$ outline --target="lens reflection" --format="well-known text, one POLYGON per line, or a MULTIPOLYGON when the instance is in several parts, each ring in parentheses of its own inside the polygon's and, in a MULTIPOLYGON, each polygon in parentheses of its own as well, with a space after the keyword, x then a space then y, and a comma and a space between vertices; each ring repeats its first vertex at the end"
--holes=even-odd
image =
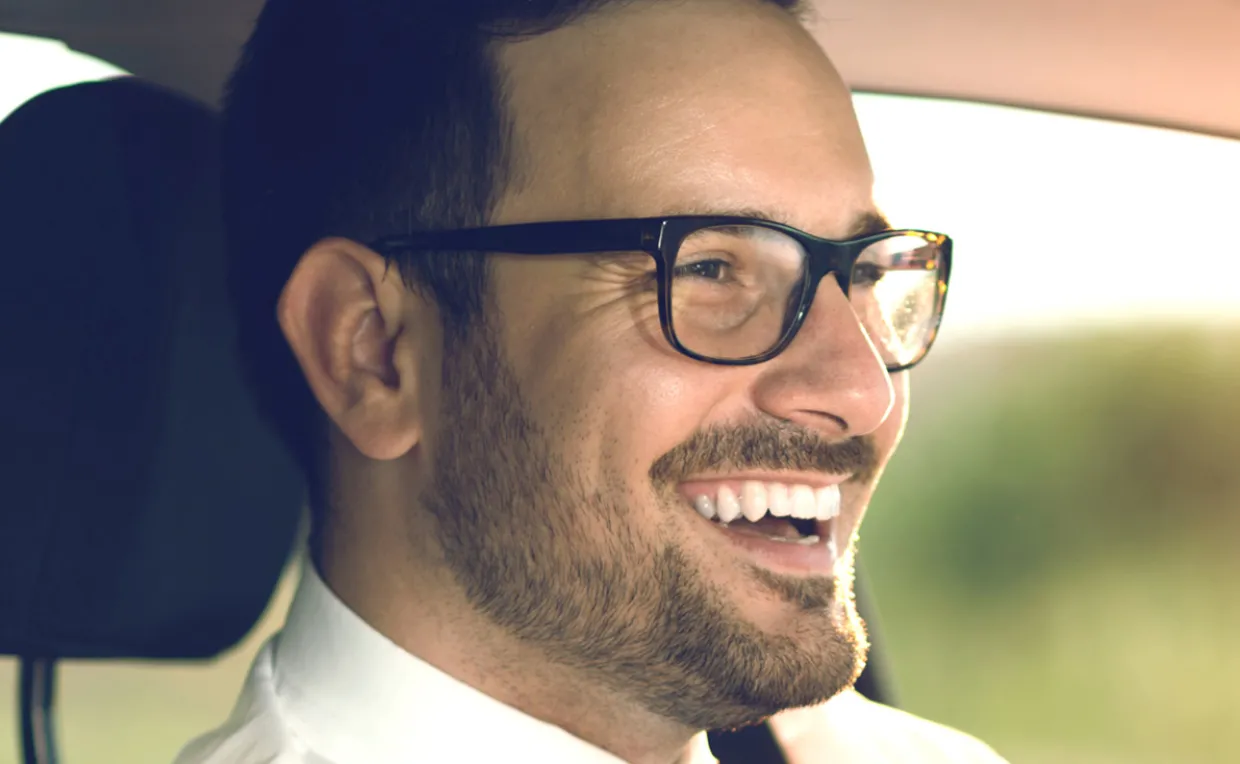
POLYGON ((902 235, 884 239, 869 246, 861 254, 854 269, 850 300, 885 363, 890 367, 904 366, 919 360, 932 340, 937 326, 941 301, 940 281, 942 277, 943 259, 937 243, 919 235, 902 235))

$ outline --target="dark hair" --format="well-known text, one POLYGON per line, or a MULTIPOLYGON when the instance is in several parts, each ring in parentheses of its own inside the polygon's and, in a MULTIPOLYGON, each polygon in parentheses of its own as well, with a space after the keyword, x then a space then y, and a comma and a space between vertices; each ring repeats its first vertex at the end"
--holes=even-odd
MULTIPOLYGON (((321 512, 325 503, 325 420, 278 326, 275 313, 279 293, 303 252, 322 237, 336 235, 363 242, 391 233, 484 225, 506 184, 510 164, 511 126, 491 45, 497 39, 544 34, 602 7, 629 0, 271 0, 266 2, 230 82, 224 103, 224 203, 230 255, 230 278, 243 362, 262 411, 273 425, 307 476, 312 511, 321 512)), ((428 252, 398 264, 405 283, 437 302, 447 337, 459 336, 480 316, 487 292, 487 266, 484 257, 428 252)), ((796 12, 798 0, 762 0, 796 12)))

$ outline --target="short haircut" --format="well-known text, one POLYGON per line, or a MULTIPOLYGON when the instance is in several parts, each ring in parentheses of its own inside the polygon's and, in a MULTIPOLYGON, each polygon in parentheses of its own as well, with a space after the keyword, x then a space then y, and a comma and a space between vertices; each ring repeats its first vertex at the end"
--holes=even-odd
MULTIPOLYGON (((244 367, 262 413, 274 427, 306 476, 312 513, 322 512, 326 499, 326 422, 275 320, 280 292, 302 254, 319 239, 337 235, 365 243, 385 234, 485 225, 506 185, 511 164, 512 130, 492 43, 552 31, 600 8, 631 0, 267 0, 229 84, 224 104, 223 185, 231 285, 244 367)), ((447 338, 459 337, 480 317, 487 294, 487 262, 482 255, 422 253, 398 263, 404 283, 436 302, 447 338)), ((755 0, 799 12, 799 0, 755 0)))

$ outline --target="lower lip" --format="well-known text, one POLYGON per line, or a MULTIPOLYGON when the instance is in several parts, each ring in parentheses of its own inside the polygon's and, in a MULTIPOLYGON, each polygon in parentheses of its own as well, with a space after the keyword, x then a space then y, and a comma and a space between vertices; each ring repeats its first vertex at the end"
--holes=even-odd
POLYGON ((820 540, 812 545, 775 541, 753 534, 731 530, 715 521, 705 519, 694 510, 690 509, 699 520, 707 524, 737 547, 748 553, 760 566, 771 569, 804 574, 829 575, 833 573, 838 554, 834 538, 835 519, 821 525, 820 540))

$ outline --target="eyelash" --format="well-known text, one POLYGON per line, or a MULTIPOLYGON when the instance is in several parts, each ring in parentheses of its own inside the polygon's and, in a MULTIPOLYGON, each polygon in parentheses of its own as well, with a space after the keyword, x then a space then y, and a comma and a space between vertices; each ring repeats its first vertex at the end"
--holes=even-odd
POLYGON ((852 283, 856 285, 868 285, 876 283, 886 274, 886 269, 871 263, 859 263, 854 266, 852 279, 852 283))
MULTIPOLYGON (((680 265, 673 269, 673 278, 680 275, 692 275, 692 269, 697 268, 701 266, 717 264, 723 268, 728 267, 728 263, 720 258, 710 258, 696 261, 680 265)), ((713 278, 704 276, 702 277, 711 280, 716 280, 713 278)))

